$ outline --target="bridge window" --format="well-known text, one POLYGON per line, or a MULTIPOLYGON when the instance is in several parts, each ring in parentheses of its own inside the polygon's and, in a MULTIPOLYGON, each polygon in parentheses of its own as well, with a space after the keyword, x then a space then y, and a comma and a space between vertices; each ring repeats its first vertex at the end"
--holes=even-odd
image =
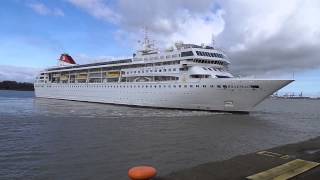
POLYGON ((211 76, 209 75, 190 75, 191 78, 209 78, 211 76))
POLYGON ((229 76, 217 75, 215 76, 218 78, 231 78, 229 76))

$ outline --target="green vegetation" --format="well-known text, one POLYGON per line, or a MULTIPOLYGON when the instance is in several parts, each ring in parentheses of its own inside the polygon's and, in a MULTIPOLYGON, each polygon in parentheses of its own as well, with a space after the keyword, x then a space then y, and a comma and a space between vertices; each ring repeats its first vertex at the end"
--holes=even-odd
POLYGON ((24 82, 23 83, 14 81, 3 81, 1 82, 0 83, 0 90, 14 90, 29 91, 33 91, 34 89, 34 87, 32 83, 28 83, 24 82))

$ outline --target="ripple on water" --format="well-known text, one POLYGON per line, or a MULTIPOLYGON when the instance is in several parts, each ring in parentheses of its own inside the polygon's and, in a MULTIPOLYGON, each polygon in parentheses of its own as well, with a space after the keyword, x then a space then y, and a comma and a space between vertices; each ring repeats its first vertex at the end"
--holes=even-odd
POLYGON ((141 164, 149 164, 155 166, 159 171, 160 175, 206 162, 225 159, 236 155, 248 153, 275 146, 300 141, 320 135, 318 128, 320 124, 319 101, 281 100, 268 100, 259 105, 253 113, 246 115, 197 111, 189 111, 143 108, 110 105, 48 99, 34 99, 32 93, 20 95, 16 92, 0 92, 0 179, 121 179, 127 179, 127 171, 129 167, 141 164))

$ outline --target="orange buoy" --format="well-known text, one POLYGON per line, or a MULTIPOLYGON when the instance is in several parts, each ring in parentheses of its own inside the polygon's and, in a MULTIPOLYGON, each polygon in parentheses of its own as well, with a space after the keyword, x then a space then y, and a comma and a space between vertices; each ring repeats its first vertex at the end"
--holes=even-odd
POLYGON ((148 180, 156 176, 157 172, 156 169, 150 166, 139 166, 131 168, 128 172, 128 176, 133 180, 148 180))

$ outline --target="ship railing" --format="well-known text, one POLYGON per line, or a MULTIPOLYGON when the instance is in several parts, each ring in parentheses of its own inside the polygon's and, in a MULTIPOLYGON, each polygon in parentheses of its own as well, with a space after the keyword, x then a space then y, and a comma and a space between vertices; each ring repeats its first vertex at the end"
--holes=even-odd
POLYGON ((117 61, 127 59, 132 59, 132 56, 121 56, 117 57, 111 56, 106 56, 108 57, 104 57, 100 59, 94 60, 93 59, 92 63, 96 63, 110 61, 117 61))

